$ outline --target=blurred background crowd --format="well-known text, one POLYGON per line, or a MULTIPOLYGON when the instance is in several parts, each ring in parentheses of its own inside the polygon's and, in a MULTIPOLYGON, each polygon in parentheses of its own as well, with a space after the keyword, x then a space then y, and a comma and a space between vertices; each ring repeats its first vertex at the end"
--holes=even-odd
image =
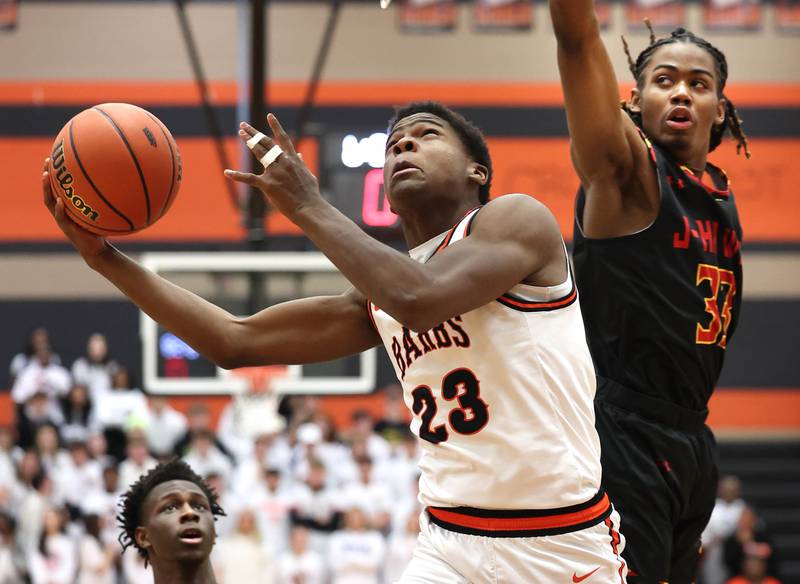
MULTIPOLYGON (((35 330, 26 348, 11 360, 11 395, 16 411, 16 426, 0 428, 0 584, 135 584, 152 582, 152 574, 134 549, 122 555, 115 518, 121 493, 160 460, 180 456, 216 490, 226 514, 216 523, 218 538, 211 560, 221 583, 374 583, 395 581, 411 557, 419 530, 417 492, 419 451, 416 439, 409 431, 400 386, 383 387, 385 412, 378 418, 363 410, 354 410, 348 427, 339 429, 313 396, 295 396, 282 399, 279 407, 260 415, 259 431, 247 436, 237 409, 243 405, 231 400, 214 425, 208 405, 198 398, 183 413, 173 408, 164 396, 149 396, 135 386, 124 366, 112 359, 103 334, 90 335, 84 355, 70 364, 63 363, 48 341, 47 330, 35 330)), ((729 475, 720 481, 718 504, 703 537, 705 553, 701 576, 704 584, 744 583, 776 584, 776 560, 767 529, 756 510, 741 498, 741 481, 729 475)))

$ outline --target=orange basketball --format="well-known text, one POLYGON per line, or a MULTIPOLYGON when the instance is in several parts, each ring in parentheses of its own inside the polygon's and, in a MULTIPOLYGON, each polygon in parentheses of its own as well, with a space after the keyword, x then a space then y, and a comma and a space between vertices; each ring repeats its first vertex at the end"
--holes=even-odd
POLYGON ((68 215, 84 228, 99 235, 123 235, 140 230, 154 223, 168 210, 179 190, 181 179, 181 160, 176 143, 166 126, 151 113, 134 105, 122 103, 106 103, 84 110, 69 121, 57 136, 52 149, 49 172, 53 193, 63 199, 68 215))

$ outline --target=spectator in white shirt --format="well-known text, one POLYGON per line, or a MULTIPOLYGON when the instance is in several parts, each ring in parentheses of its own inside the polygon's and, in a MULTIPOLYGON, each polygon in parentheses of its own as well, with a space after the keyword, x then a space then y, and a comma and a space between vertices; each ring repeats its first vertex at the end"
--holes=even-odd
POLYGON ((311 459, 308 476, 305 483, 294 483, 291 494, 293 507, 290 514, 291 522, 295 525, 301 525, 309 528, 310 544, 312 549, 323 555, 327 554, 328 541, 331 533, 338 528, 341 518, 341 496, 339 491, 328 486, 326 480, 326 470, 323 464, 315 459, 311 459))
POLYGON ((122 570, 125 584, 153 584, 154 578, 151 567, 147 565, 144 558, 139 553, 126 553, 122 555, 122 570))
POLYGON ((127 450, 127 458, 119 465, 119 482, 121 490, 125 491, 141 476, 158 464, 156 460, 149 455, 146 442, 142 438, 132 437, 128 441, 127 450))
POLYGON ((218 539, 213 554, 213 564, 219 584, 233 584, 248 583, 273 584, 275 568, 273 557, 264 545, 258 530, 256 520, 252 509, 244 508, 238 512, 236 519, 236 528, 234 532, 218 539))
POLYGON ((10 515, 4 513, 0 513, 0 584, 16 584, 22 580, 18 565, 20 558, 19 550, 16 545, 14 530, 14 522, 10 515))
POLYGON ((417 544, 417 540, 420 532, 419 517, 418 509, 416 513, 409 513, 402 528, 394 532, 388 540, 388 548, 384 571, 384 583, 391 584, 399 580, 403 572, 410 562, 417 544))
POLYGON ((99 429, 95 414, 95 409, 89 395, 89 390, 85 385, 73 384, 67 395, 60 399, 61 411, 63 421, 60 426, 61 436, 65 442, 79 441, 85 442, 92 433, 99 429))
POLYGON ((36 435, 42 426, 51 426, 56 429, 63 421, 60 410, 57 404, 51 401, 45 392, 39 390, 24 404, 17 406, 17 427, 18 445, 23 449, 27 449, 34 444, 36 435))
POLYGON ((703 548, 703 562, 701 568, 704 584, 723 584, 736 574, 729 574, 724 561, 723 544, 737 529, 741 515, 747 505, 741 497, 741 482, 736 476, 725 476, 720 479, 718 486, 718 497, 708 523, 701 537, 703 548))
POLYGON ((71 442, 69 446, 69 462, 54 476, 57 486, 57 491, 70 509, 71 513, 76 516, 83 500, 86 496, 102 489, 102 469, 98 463, 90 458, 85 443, 81 442, 71 442))
POLYGON ((42 468, 55 479, 55 475, 61 471, 69 462, 69 455, 61 446, 60 439, 56 427, 51 424, 46 424, 39 427, 36 432, 35 439, 35 451, 42 468))
POLYGON ((187 431, 187 420, 184 415, 171 407, 164 396, 151 396, 148 401, 148 411, 144 418, 144 430, 150 449, 157 457, 162 458, 169 456, 174 450, 177 442, 187 431))
POLYGON ((351 417, 352 423, 349 434, 351 444, 361 443, 365 444, 367 456, 376 464, 380 464, 390 456, 391 450, 387 441, 381 436, 375 432, 375 422, 370 413, 365 410, 357 410, 351 417))
MULTIPOLYGON (((22 497, 16 514, 17 524, 17 530, 16 534, 19 549, 27 556, 33 551, 38 544, 42 533, 42 529, 46 512, 53 505, 53 482, 46 473, 39 471, 30 480, 29 487, 22 497)), ((23 463, 27 460, 23 457, 23 463)))
POLYGON ((249 492, 240 491, 240 498, 246 498, 252 502, 252 506, 256 513, 262 533, 265 534, 265 542, 275 558, 286 549, 288 538, 290 513, 294 503, 290 489, 284 486, 281 473, 278 469, 263 467, 258 481, 249 492))
POLYGON ((32 584, 72 584, 77 573, 76 550, 75 546, 64 531, 64 520, 62 511, 52 508, 46 511, 44 518, 44 528, 39 543, 29 555, 28 564, 28 570, 32 584))
POLYGON ((365 515, 359 507, 354 507, 345 512, 345 529, 336 532, 330 537, 329 556, 329 563, 332 574, 332 584, 379 584, 386 549, 383 536, 377 531, 370 528, 365 515))
POLYGON ((75 383, 87 386, 93 400, 99 399, 111 386, 112 376, 118 364, 110 358, 108 346, 105 336, 99 333, 94 333, 89 338, 87 342, 86 354, 75 361, 72 366, 72 375, 75 383))
POLYGON ((27 344, 24 350, 13 357, 10 364, 9 375, 9 386, 13 386, 20 372, 30 363, 37 351, 45 348, 51 352, 51 360, 55 363, 60 365, 61 361, 60 356, 52 352, 50 345, 48 332, 45 328, 39 327, 32 331, 27 344))
POLYGON ((290 540, 290 548, 281 555, 278 564, 277 584, 284 584, 323 584, 325 576, 325 564, 322 556, 309 548, 308 541, 309 534, 307 528, 300 526, 296 526, 291 529, 290 540))
POLYGON ((193 436, 189 450, 183 458, 195 472, 202 476, 206 476, 213 473, 219 474, 227 488, 231 477, 233 468, 228 458, 215 446, 212 433, 207 432, 199 432, 193 436))
POLYGON ((96 515, 100 518, 101 538, 104 544, 117 544, 118 529, 116 519, 121 492, 119 485, 118 469, 114 466, 108 466, 103 469, 102 479, 103 483, 102 488, 86 495, 81 504, 81 514, 86 515, 96 515))
POLYGON ((391 519, 391 511, 393 503, 392 495, 388 485, 374 479, 372 460, 365 456, 356 460, 359 471, 358 480, 349 484, 344 490, 343 499, 347 508, 358 507, 366 514, 368 522, 373 528, 388 535, 391 519))
POLYGON ((61 366, 55 359, 48 346, 37 347, 36 352, 27 364, 18 374, 12 387, 11 395, 14 402, 20 404, 27 402, 35 393, 42 392, 46 395, 53 405, 57 405, 57 399, 66 394, 70 387, 72 381, 68 370, 61 366))
POLYGON ((114 565, 117 547, 104 542, 101 536, 101 532, 104 528, 102 518, 97 515, 91 514, 83 516, 84 532, 80 538, 78 546, 79 562, 79 570, 76 584, 114 584, 115 580, 114 565))

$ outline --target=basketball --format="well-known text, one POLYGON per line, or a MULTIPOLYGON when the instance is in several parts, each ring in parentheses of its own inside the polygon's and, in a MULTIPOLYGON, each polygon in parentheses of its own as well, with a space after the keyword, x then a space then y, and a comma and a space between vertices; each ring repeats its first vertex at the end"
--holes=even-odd
POLYGON ((61 130, 54 142, 50 159, 50 180, 53 193, 63 199, 67 214, 82 227, 98 235, 124 235, 138 231, 153 224, 169 209, 179 190, 181 179, 181 158, 176 144, 168 128, 151 113, 139 107, 125 103, 105 103, 88 108, 71 119, 61 130))

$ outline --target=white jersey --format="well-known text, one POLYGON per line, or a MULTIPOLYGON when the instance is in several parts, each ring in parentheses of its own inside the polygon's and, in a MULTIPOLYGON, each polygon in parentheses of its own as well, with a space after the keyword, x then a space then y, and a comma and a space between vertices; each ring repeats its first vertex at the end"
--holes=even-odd
MULTIPOLYGON (((498 299, 421 333, 410 331, 373 303, 367 307, 403 385, 405 402, 414 414, 410 429, 422 439, 420 500, 425 506, 489 509, 551 509, 583 504, 599 494, 601 477, 600 446, 594 423, 595 374, 587 343, 575 285, 568 265, 568 279, 557 286, 539 287, 519 283, 498 299)), ((467 236, 478 209, 474 209, 453 228, 409 252, 412 258, 424 263, 437 252, 467 236)))

